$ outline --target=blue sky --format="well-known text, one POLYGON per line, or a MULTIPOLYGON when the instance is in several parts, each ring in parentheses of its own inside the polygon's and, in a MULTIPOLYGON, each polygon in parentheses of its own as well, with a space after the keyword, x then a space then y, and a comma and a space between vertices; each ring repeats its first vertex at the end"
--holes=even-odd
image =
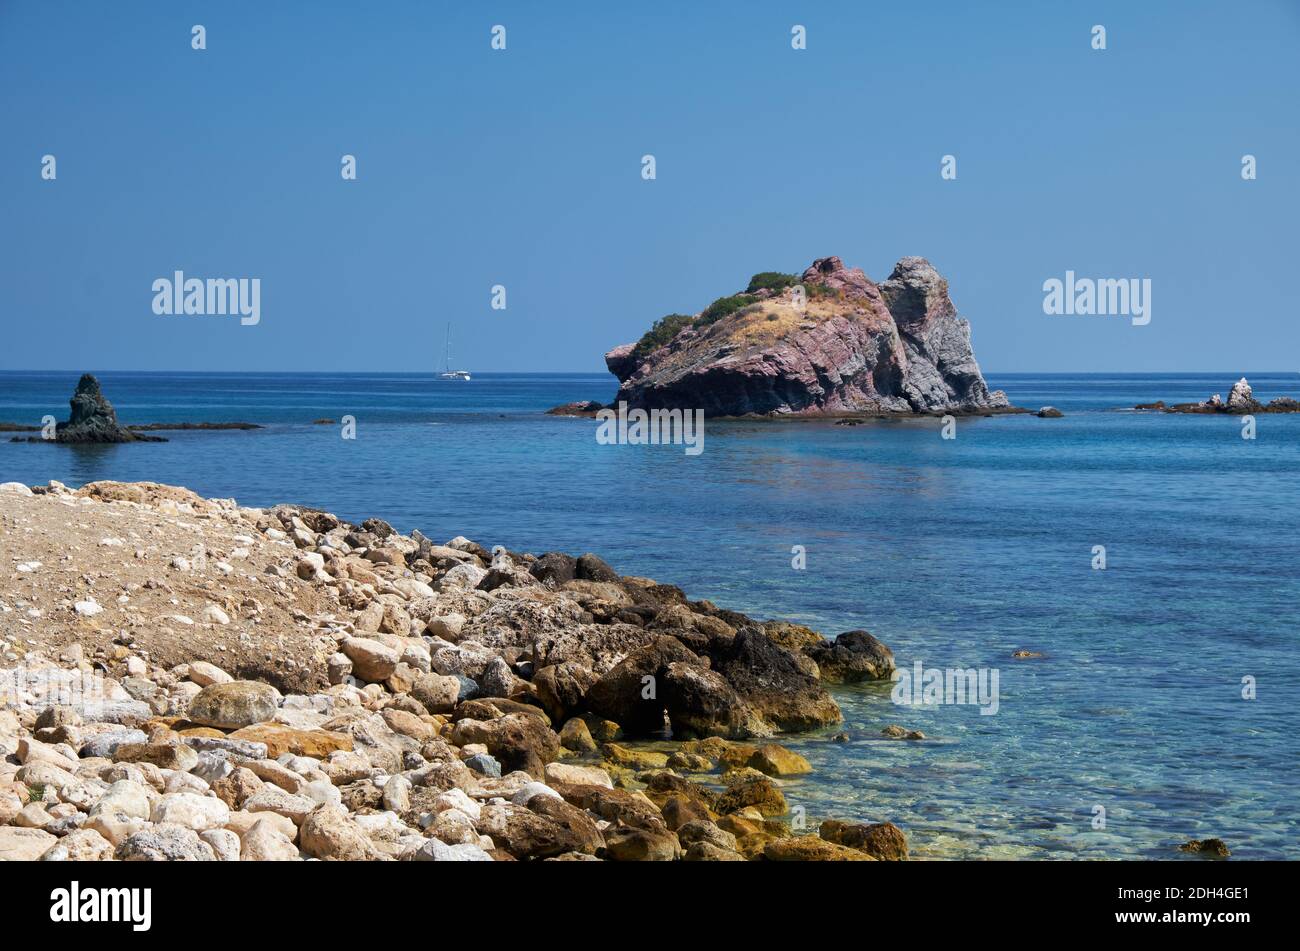
POLYGON ((454 322, 457 364, 476 370, 592 371, 603 368, 602 354, 670 311, 695 311, 764 270, 800 270, 816 257, 835 253, 880 281, 902 255, 927 256, 947 278, 985 371, 1292 370, 1300 367, 1295 226, 1300 208, 1300 3, 1280 0, 1228 3, 449 3, 46 3, 0 0, 0 310, 4 323, 0 369, 429 370, 439 364, 446 321, 454 322), (180 268, 195 277, 260 277, 262 322, 153 315, 151 282, 180 268), (1044 316, 1042 282, 1070 269, 1082 276, 1152 279, 1152 321, 1044 316), (339 178, 342 154, 358 157, 358 181, 339 178), (1258 181, 1241 180, 1241 156, 1257 156, 1258 181), (507 310, 489 308, 491 285, 507 286, 507 310), (790 27, 806 25, 808 49, 790 49, 790 27), (1108 50, 1090 49, 1092 25, 1106 25, 1108 50), (40 179, 42 155, 56 155, 58 180, 40 179), (508 50, 490 50, 490 29, 505 24, 508 50), (658 179, 642 181, 640 157, 656 155, 658 179), (957 156, 957 180, 940 179, 942 155, 957 156), (207 50, 189 48, 194 23, 207 27, 207 50))

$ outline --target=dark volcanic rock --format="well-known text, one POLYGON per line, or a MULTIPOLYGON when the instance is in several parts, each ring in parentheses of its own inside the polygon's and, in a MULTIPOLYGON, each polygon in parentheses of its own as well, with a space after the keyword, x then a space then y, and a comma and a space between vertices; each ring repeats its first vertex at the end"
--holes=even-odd
POLYGON ((551 796, 535 796, 527 807, 499 804, 483 806, 480 828, 492 837, 494 842, 517 859, 538 859, 574 852, 593 854, 604 846, 604 839, 594 821, 581 810, 551 796))
POLYGON ((787 731, 805 730, 839 722, 842 718, 839 707, 817 680, 804 671, 793 654, 775 643, 761 631, 751 627, 739 631, 730 646, 714 658, 717 669, 738 694, 768 722, 778 730, 787 731))
POLYGON ((576 574, 578 579, 601 582, 615 582, 619 581, 619 575, 609 565, 596 555, 588 553, 578 558, 576 565, 576 574))
POLYGON ((557 552, 547 552, 538 558, 530 565, 529 570, 540 582, 553 582, 556 587, 575 579, 577 570, 577 559, 565 554, 557 552))
POLYGON ((240 421, 232 422, 191 422, 135 424, 125 427, 132 432, 175 431, 193 431, 197 430, 210 431, 238 430, 247 431, 266 428, 259 424, 240 421))
POLYGON ((119 443, 141 441, 166 441, 159 437, 140 435, 119 425, 114 408, 104 396, 99 383, 92 374, 83 374, 70 401, 71 412, 68 421, 57 425, 55 441, 62 443, 119 443))
POLYGON ((670 665, 680 663, 701 665, 705 662, 672 636, 659 636, 652 641, 634 650, 593 685, 586 694, 585 703, 590 711, 617 723, 630 735, 649 735, 663 730, 666 705, 662 690, 664 677, 670 665))
POLYGON ((969 322, 959 317, 949 297, 946 281, 922 258, 903 258, 879 287, 858 268, 846 268, 838 257, 815 260, 800 278, 808 303, 800 309, 796 286, 732 296, 684 323, 668 341, 641 354, 629 343, 607 353, 607 366, 622 383, 616 401, 643 409, 702 409, 708 416, 777 415, 974 413, 1011 410, 1004 393, 989 391, 971 351, 969 322))
POLYGON ((843 633, 833 641, 825 640, 806 647, 803 651, 817 663, 823 680, 832 683, 854 683, 888 678, 894 670, 893 651, 866 631, 856 630, 843 633))
POLYGON ((735 691, 720 674, 697 664, 671 663, 664 672, 662 694, 675 738, 686 736, 702 737, 717 736, 729 738, 746 738, 768 732, 761 718, 735 691))
MULTIPOLYGON (((246 422, 160 422, 123 426, 118 422, 114 408, 104 395, 97 379, 91 374, 83 374, 70 401, 70 418, 56 426, 54 442, 69 444, 145 442, 166 442, 165 438, 144 434, 157 431, 232 430, 248 430, 263 429, 262 425, 246 422)), ((37 432, 39 427, 0 424, 0 431, 37 432)), ((45 442, 43 437, 16 438, 12 441, 45 442)))
POLYGON ((596 401, 576 401, 555 406, 545 412, 549 415, 589 417, 594 417, 597 412, 603 408, 603 404, 596 401))

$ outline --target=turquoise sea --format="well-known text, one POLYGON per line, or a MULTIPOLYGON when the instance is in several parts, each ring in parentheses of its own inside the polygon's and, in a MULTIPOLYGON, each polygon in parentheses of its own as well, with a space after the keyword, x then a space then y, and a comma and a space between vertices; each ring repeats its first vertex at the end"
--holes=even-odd
MULTIPOLYGON (((544 416, 543 410, 562 401, 611 398, 616 385, 609 375, 477 375, 469 384, 387 374, 98 374, 122 421, 243 420, 267 424, 260 432, 168 432, 169 443, 92 447, 0 443, 0 481, 154 480, 254 505, 299 501, 357 520, 374 515, 441 540, 458 534, 522 550, 595 551, 625 574, 651 576, 746 614, 802 621, 827 634, 867 628, 893 648, 900 666, 985 668, 999 671, 999 712, 984 717, 976 706, 898 707, 886 685, 839 689, 849 742, 832 742, 836 730, 786 739, 815 764, 814 775, 787 784, 787 798, 814 823, 826 816, 894 821, 906 829, 917 857, 1176 858, 1175 845, 1189 838, 1223 837, 1237 858, 1295 858, 1300 798, 1300 664, 1296 660, 1300 606, 1300 416, 1258 416, 1256 439, 1244 440, 1236 417, 1175 416, 1123 410, 1150 400, 1188 401, 1227 391, 1240 372, 1169 375, 989 375, 1018 406, 1056 405, 1066 418, 1001 417, 959 420, 956 439, 941 440, 938 420, 874 422, 852 428, 820 422, 708 422, 703 454, 688 457, 679 446, 599 446, 593 421, 544 416), (890 722, 926 733, 923 742, 885 741, 878 732, 890 722), (356 417, 356 440, 312 419, 356 417), (806 568, 792 568, 793 546, 806 549, 806 568), (1243 678, 1254 678, 1257 699, 1242 699, 1243 678), (1094 569, 1094 546, 1105 547, 1106 569, 1094 569), (1016 649, 1039 651, 1042 659, 1012 660, 1016 649)), ((78 373, 0 373, 0 420, 38 425, 47 412, 63 419, 78 373)), ((1300 374, 1247 373, 1258 398, 1300 394, 1300 374)))

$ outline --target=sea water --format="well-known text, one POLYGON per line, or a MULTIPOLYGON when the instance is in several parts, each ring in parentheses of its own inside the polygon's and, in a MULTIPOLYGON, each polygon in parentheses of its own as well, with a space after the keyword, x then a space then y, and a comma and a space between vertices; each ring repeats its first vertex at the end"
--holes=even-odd
MULTIPOLYGON (((598 553, 623 573, 654 577, 727 608, 805 623, 826 634, 866 628, 893 648, 899 665, 999 671, 998 713, 984 716, 977 704, 898 705, 888 683, 834 689, 846 719, 841 726, 782 740, 812 761, 814 773, 785 783, 786 798, 811 827, 823 817, 895 822, 905 829, 917 858, 1179 857, 1174 847, 1189 838, 1223 837, 1239 858, 1295 858, 1300 797, 1300 664, 1297 660, 1297 617, 1300 612, 1300 415, 1260 415, 1255 440, 1242 439, 1240 418, 1132 412, 1139 402, 1199 400, 1228 390, 1241 371, 1172 375, 990 375, 1018 406, 1056 405, 1065 418, 1004 417, 959 419, 954 440, 942 439, 938 419, 864 423, 707 421, 706 451, 693 457, 673 445, 600 445, 594 420, 548 417, 546 407, 578 399, 610 400, 616 387, 609 375, 475 375, 467 384, 411 375, 99 374, 123 422, 246 420, 267 425, 257 432, 168 432, 169 443, 92 446, 0 443, 0 481, 154 480, 255 506, 295 501, 355 520, 376 516, 441 541, 459 534, 518 550, 598 553), (924 741, 886 740, 879 731, 889 723, 925 733, 924 741), (312 422, 354 416, 356 439, 342 439, 342 425, 312 422)), ((46 413, 63 419, 79 373, 0 373, 0 420, 39 426, 46 413)), ((1300 394, 1300 375, 1247 374, 1259 399, 1300 394)))

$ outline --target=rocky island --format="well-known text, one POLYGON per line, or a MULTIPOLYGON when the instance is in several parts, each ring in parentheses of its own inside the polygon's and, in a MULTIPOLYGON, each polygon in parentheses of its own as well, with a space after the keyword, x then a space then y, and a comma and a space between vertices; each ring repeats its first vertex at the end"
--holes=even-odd
MULTIPOLYGON (((906 858, 905 834, 890 822, 791 821, 783 786, 811 765, 773 739, 781 732, 835 725, 841 713, 825 685, 888 678, 894 666, 891 650, 863 630, 832 640, 794 623, 754 620, 651 579, 621 575, 597 556, 492 550, 460 536, 441 545, 372 517, 357 525, 305 506, 251 508, 157 483, 96 482, 77 488, 0 484, 0 620, 0 859, 155 860, 864 860, 906 858)), ((892 725, 885 739, 920 739, 892 725)))
MULTIPOLYGON (((838 256, 817 259, 801 275, 767 272, 755 275, 743 291, 717 300, 695 315, 672 314, 661 319, 637 341, 607 352, 605 363, 621 384, 614 402, 636 409, 701 409, 710 417, 747 416, 788 417, 838 416, 961 415, 1025 412, 1010 405, 1004 392, 989 390, 972 352, 969 323, 957 314, 944 279, 926 259, 903 257, 885 282, 877 285, 860 269, 846 267, 838 256)), ((552 412, 585 416, 601 408, 595 404, 570 404, 552 412)))
POLYGON ((1232 386, 1226 402, 1218 392, 1200 403, 1167 404, 1163 401, 1135 405, 1136 410, 1156 410, 1168 413, 1195 414, 1225 414, 1234 415, 1300 412, 1300 401, 1290 397, 1278 397, 1263 405, 1254 398, 1252 389, 1246 378, 1243 377, 1232 386))

